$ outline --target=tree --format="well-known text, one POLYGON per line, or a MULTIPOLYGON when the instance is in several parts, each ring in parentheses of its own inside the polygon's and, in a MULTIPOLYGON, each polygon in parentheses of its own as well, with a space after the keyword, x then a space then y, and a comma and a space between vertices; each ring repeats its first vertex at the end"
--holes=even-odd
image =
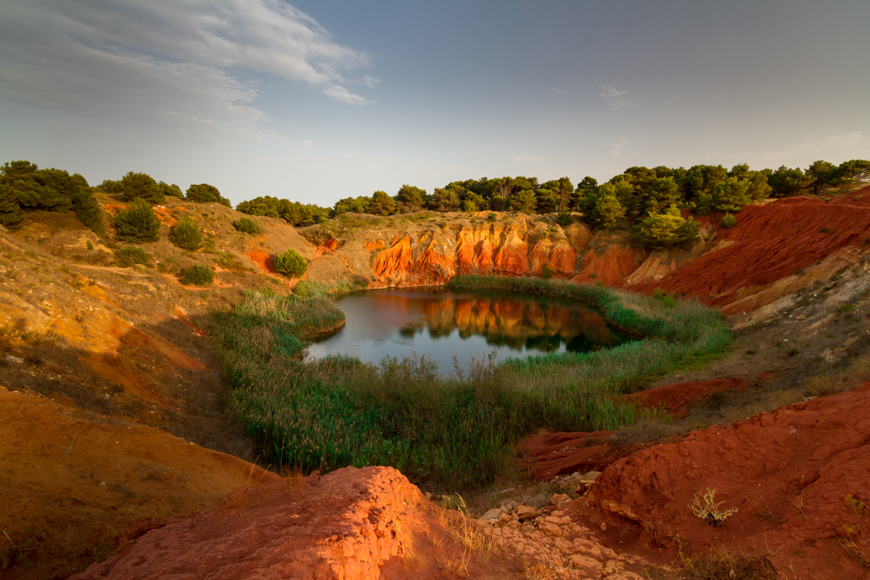
POLYGON ((805 174, 813 179, 810 185, 810 192, 814 195, 819 195, 825 187, 830 186, 835 175, 836 165, 823 160, 817 160, 809 166, 805 174))
POLYGON ((459 197, 454 190, 445 188, 436 188, 429 203, 430 210, 431 209, 444 212, 449 211, 454 211, 459 207, 460 201, 459 197))
POLYGON ((397 205, 395 200, 384 191, 379 190, 374 192, 371 198, 371 202, 368 209, 368 213, 378 215, 386 216, 396 213, 397 205))
POLYGON ((671 204, 665 211, 646 216, 632 232, 633 238, 645 247, 669 247, 679 245, 689 248, 699 240, 700 225, 691 218, 687 219, 682 218, 679 210, 675 204, 671 204))
POLYGON ((584 212, 591 211, 594 207, 596 198, 598 191, 598 184, 596 179, 586 175, 577 185, 575 192, 575 203, 577 208, 584 212))
POLYGON ((160 224, 151 206, 143 198, 134 198, 126 210, 120 211, 116 216, 114 221, 118 239, 133 242, 156 242, 159 238, 159 230, 160 224))
POLYGON ((839 186, 848 187, 848 188, 859 187, 870 182, 870 160, 853 159, 842 163, 837 167, 833 181, 839 186))
POLYGON ((398 206, 403 213, 415 212, 421 210, 424 206, 426 191, 417 187, 406 184, 400 188, 395 197, 398 206))
POLYGON ((355 198, 350 197, 342 199, 335 203, 334 210, 336 214, 341 214, 350 212, 359 213, 368 213, 369 207, 371 202, 371 198, 367 196, 359 196, 355 198))
POLYGON ((159 190, 163 193, 165 197, 173 197, 182 199, 184 198, 184 194, 178 185, 174 184, 170 185, 162 181, 158 183, 159 190))
POLYGON ((681 194, 680 189, 675 179, 671 177, 656 178, 650 185, 647 191, 647 194, 643 196, 642 200, 644 212, 650 215, 658 212, 660 208, 666 208, 671 205, 678 204, 681 200, 681 194))
POLYGON ((768 182, 768 175, 762 171, 749 171, 748 176, 749 186, 746 194, 754 201, 762 201, 768 197, 772 189, 768 182))
POLYGON ((179 221, 172 229, 170 233, 170 240, 177 246, 183 249, 193 251, 199 248, 202 243, 202 233, 198 225, 190 216, 186 216, 179 221))
POLYGON ((613 228, 625 217, 626 209, 617 196, 617 186, 611 183, 607 183, 600 186, 594 207, 592 213, 593 220, 599 223, 603 228, 613 228))
POLYGON ((509 201, 511 209, 523 213, 530 214, 535 213, 537 206, 537 201, 534 190, 529 189, 525 189, 515 193, 511 196, 509 201))
POLYGON ((191 185, 186 192, 186 200, 198 203, 209 203, 216 202, 231 208, 230 201, 220 195, 219 190, 215 187, 205 183, 199 184, 191 185))
POLYGON ((299 277, 303 275, 307 269, 308 265, 304 258, 297 252, 292 249, 288 249, 277 257, 275 268, 277 272, 289 277, 299 277))
POLYGON ((37 165, 25 160, 18 160, 16 161, 6 162, 0 170, 0 173, 7 178, 13 179, 34 173, 39 169, 37 165))
POLYGON ((543 214, 552 213, 556 211, 558 203, 557 195, 551 190, 542 186, 535 193, 537 213, 543 214))
POLYGON ((15 228, 21 223, 23 217, 19 203, 11 185, 0 182, 0 225, 10 228, 15 228))
POLYGON ((685 189, 685 197, 687 201, 695 203, 700 212, 705 212, 709 209, 713 192, 716 186, 728 178, 728 172, 723 166, 697 165, 690 168, 683 179, 683 185, 685 189))
POLYGON ((813 183, 813 177, 805 175, 803 171, 799 168, 789 168, 785 166, 781 166, 771 173, 768 178, 768 182, 771 187, 771 196, 779 198, 799 195, 804 192, 813 183))
POLYGON ((543 189, 545 188, 551 191, 553 196, 556 201, 555 208, 549 211, 540 213, 549 213, 553 211, 559 211, 569 207, 574 187, 569 177, 564 177, 557 180, 552 180, 545 183, 540 187, 543 189))
POLYGON ((158 186, 158 184, 152 177, 145 173, 135 173, 131 171, 126 174, 120 181, 121 196, 124 201, 130 201, 137 198, 143 199, 148 202, 154 204, 160 204, 164 202, 165 196, 158 186))
POLYGON ((737 212, 741 211, 743 207, 751 201, 748 191, 751 182, 745 180, 741 180, 735 177, 730 177, 718 184, 714 190, 712 197, 712 207, 717 210, 732 212, 737 212))

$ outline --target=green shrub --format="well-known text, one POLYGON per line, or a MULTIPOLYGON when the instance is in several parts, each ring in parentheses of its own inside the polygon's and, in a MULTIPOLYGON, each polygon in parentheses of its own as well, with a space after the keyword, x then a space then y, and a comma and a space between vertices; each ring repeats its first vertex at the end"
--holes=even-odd
POLYGON ((737 221, 736 217, 730 213, 726 213, 722 218, 720 222, 721 227, 726 228, 732 228, 736 225, 737 221))
POLYGON ((288 277, 300 277, 306 272, 308 265, 305 259, 299 253, 292 249, 289 249, 278 256, 275 265, 276 271, 288 277))
POLYGON ((92 241, 90 240, 86 240, 86 249, 90 251, 94 249, 94 246, 92 241))
POLYGON ((186 200, 198 203, 204 203, 217 202, 230 208, 231 205, 229 200, 221 196, 219 191, 216 187, 205 183, 199 184, 191 185, 187 191, 186 200))
POLYGON ((554 274, 554 270, 548 265, 546 265, 542 268, 541 277, 544 278, 552 278, 554 274))
POLYGON ((258 222, 248 217, 243 217, 233 222, 233 227, 238 231, 252 235, 256 235, 261 233, 262 229, 258 222))
POLYGON ((214 270, 206 266, 200 265, 195 265, 180 271, 181 276, 180 283, 184 285, 203 286, 210 284, 214 281, 214 270))
POLYGON ((571 225, 574 221, 569 211, 567 210, 561 210, 556 217, 556 221, 560 226, 565 227, 571 225))
POLYGON ((133 242, 154 242, 158 240, 160 224, 150 204, 140 198, 134 198, 127 209, 119 212, 114 219, 118 239, 133 242))
POLYGON ((202 244, 202 233, 197 223, 191 217, 187 216, 179 221, 172 229, 169 236, 172 242, 177 246, 183 249, 193 251, 199 248, 202 244))
POLYGON ((132 246, 131 246, 114 251, 116 263, 121 267, 130 267, 136 264, 144 265, 148 265, 150 257, 145 251, 138 247, 132 246))

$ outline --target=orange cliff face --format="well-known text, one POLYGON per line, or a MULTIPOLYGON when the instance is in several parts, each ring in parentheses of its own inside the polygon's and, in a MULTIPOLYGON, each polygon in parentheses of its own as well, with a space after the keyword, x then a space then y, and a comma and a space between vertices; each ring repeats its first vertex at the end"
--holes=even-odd
POLYGON ((492 274, 518 276, 529 275, 540 275, 547 266, 556 277, 569 278, 576 273, 575 266, 579 249, 575 245, 585 246, 593 236, 582 224, 575 224, 566 230, 549 231, 533 230, 527 217, 521 216, 509 222, 464 225, 457 230, 437 229, 401 234, 388 241, 380 238, 366 241, 365 248, 371 255, 371 266, 374 277, 371 287, 396 287, 444 284, 457 274, 492 274))

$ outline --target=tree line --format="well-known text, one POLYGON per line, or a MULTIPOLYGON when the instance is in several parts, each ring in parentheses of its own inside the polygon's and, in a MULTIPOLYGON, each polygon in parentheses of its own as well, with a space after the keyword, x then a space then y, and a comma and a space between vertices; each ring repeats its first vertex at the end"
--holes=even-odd
MULTIPOLYGON (((238 204, 236 209, 245 214, 280 218, 295 226, 312 225, 349 212, 386 216, 427 210, 439 212, 509 211, 530 214, 558 214, 557 220, 564 225, 573 222, 569 212, 583 212, 584 220, 592 226, 607 228, 630 227, 634 239, 644 246, 657 247, 694 244, 699 228, 690 215, 705 215, 714 211, 727 212, 723 225, 733 225, 733 216, 747 204, 765 199, 848 190, 870 183, 870 160, 853 159, 837 165, 820 159, 805 169, 782 166, 777 169, 751 170, 746 163, 727 169, 720 165, 697 165, 687 168, 633 166, 602 184, 588 175, 575 185, 568 177, 543 182, 527 176, 471 179, 452 182, 430 193, 418 187, 404 184, 394 196, 380 190, 369 196, 342 198, 330 208, 265 195, 238 204)), ((92 189, 81 175, 55 169, 41 169, 27 161, 11 161, 0 168, 0 224, 13 228, 21 222, 25 210, 74 211, 88 227, 100 233, 104 230, 103 218, 92 192, 98 190, 131 202, 163 203, 167 196, 200 203, 216 202, 231 207, 216 187, 204 183, 191 185, 184 194, 178 185, 157 181, 146 173, 129 172, 118 180, 106 180, 92 189)))

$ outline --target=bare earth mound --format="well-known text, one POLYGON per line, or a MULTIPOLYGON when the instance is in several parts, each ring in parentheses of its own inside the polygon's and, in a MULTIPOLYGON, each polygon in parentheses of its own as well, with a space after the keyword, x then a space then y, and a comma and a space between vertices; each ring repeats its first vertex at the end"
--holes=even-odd
MULTIPOLYGON (((257 578, 262 579, 390 579, 443 577, 450 569, 452 561, 462 559, 462 548, 445 541, 444 527, 434 516, 434 509, 422 493, 394 468, 370 467, 362 469, 344 468, 322 477, 289 478, 254 489, 242 489, 231 496, 225 505, 191 517, 174 517, 146 534, 109 561, 91 566, 75 580, 117 579, 134 580, 198 578, 223 579, 257 578)), ((485 568, 472 561, 463 569, 475 578, 517 578, 517 561, 493 558, 485 568)))

